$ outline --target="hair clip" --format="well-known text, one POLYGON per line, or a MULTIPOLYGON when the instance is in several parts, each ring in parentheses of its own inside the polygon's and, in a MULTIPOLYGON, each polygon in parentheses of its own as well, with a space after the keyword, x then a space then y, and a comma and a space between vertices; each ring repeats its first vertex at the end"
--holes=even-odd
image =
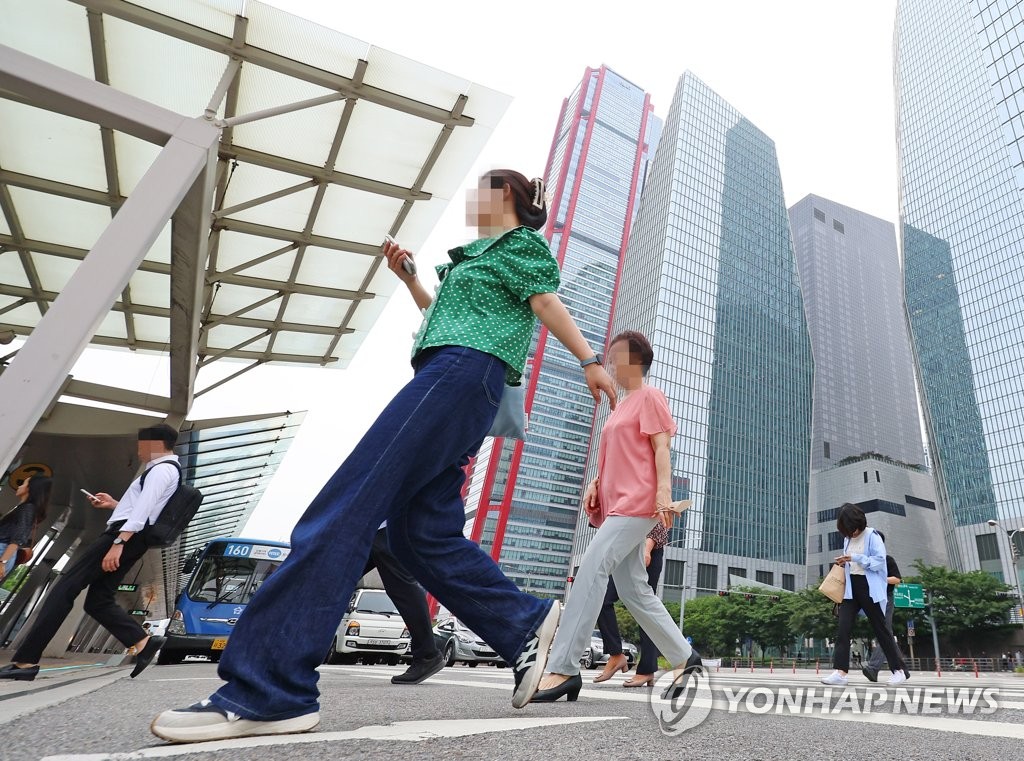
POLYGON ((534 186, 534 194, 532 202, 533 206, 539 209, 545 209, 546 201, 544 190, 544 181, 540 178, 535 178, 531 181, 534 186))

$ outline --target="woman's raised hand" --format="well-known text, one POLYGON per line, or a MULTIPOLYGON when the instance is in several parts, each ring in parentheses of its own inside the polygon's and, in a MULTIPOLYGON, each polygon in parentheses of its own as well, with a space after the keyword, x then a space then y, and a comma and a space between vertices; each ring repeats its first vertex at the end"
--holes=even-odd
POLYGON ((410 274, 403 268, 402 263, 407 259, 413 261, 413 253, 389 240, 384 243, 382 251, 387 260, 389 269, 401 280, 407 284, 413 283, 417 279, 416 275, 410 274))

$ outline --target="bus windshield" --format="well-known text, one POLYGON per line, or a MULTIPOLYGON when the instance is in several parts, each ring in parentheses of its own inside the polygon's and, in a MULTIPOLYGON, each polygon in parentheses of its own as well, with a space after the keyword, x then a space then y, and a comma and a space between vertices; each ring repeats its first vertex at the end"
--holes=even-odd
POLYGON ((208 554, 194 573, 186 592, 187 596, 194 601, 214 604, 221 603, 236 604, 247 604, 260 586, 281 565, 279 560, 244 558, 208 554))

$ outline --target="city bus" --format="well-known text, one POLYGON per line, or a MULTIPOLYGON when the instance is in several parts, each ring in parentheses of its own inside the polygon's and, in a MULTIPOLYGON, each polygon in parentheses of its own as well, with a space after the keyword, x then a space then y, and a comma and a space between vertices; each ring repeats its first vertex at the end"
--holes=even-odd
POLYGON ((190 578, 176 601, 175 609, 166 629, 166 641, 158 658, 158 664, 179 664, 188 656, 204 656, 217 663, 228 641, 233 627, 256 591, 278 568, 290 552, 288 543, 242 538, 219 538, 211 541, 201 550, 196 550, 183 564, 182 573, 190 578))

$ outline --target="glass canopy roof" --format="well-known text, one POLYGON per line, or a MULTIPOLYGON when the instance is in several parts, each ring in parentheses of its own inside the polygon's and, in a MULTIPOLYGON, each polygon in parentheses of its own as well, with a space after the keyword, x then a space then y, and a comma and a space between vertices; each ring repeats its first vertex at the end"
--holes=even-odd
MULTIPOLYGON (((181 114, 223 120, 197 359, 200 368, 218 359, 346 366, 397 285, 378 253, 386 233, 412 248, 421 246, 507 108, 509 97, 256 2, 221 0, 0 0, 0 43, 181 114), (230 121, 255 112, 324 96, 320 105, 251 121, 230 121)), ((29 334, 158 154, 160 147, 112 129, 35 107, 26 99, 0 90, 0 329, 29 334)), ((94 344, 162 352, 169 350, 171 234, 169 222, 92 340, 94 344)))

